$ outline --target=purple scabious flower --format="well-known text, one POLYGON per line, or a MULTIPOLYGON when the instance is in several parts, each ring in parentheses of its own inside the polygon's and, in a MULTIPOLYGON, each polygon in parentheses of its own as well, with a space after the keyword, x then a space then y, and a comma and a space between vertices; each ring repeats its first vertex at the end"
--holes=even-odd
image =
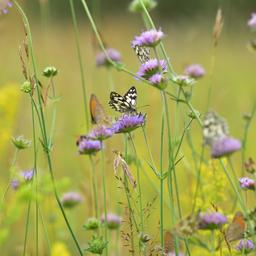
POLYGON ((160 42, 164 35, 160 28, 159 30, 152 29, 151 30, 145 31, 141 33, 141 35, 135 37, 131 44, 132 48, 134 48, 137 46, 143 46, 154 47, 160 42))
POLYGON ((141 113, 137 114, 125 114, 121 117, 113 124, 112 128, 115 134, 116 133, 125 133, 130 132, 139 127, 145 123, 145 119, 146 115, 141 113))
POLYGON ((142 63, 140 67, 138 73, 137 71, 137 75, 146 79, 149 79, 153 75, 160 72, 165 73, 167 72, 167 64, 165 60, 159 60, 159 61, 155 58, 156 59, 151 59, 144 63, 142 63))
MULTIPOLYGON (((122 218, 121 217, 117 215, 112 213, 108 213, 107 215, 107 219, 106 223, 108 228, 111 229, 118 229, 120 226, 122 222, 122 218)), ((101 220, 103 224, 105 221, 105 215, 102 215, 101 220)))
POLYGON ((72 192, 67 192, 62 195, 61 202, 64 207, 68 208, 72 208, 83 201, 83 199, 82 197, 79 193, 75 192, 70 191, 72 192))
POLYGON ((255 246, 252 240, 248 239, 242 239, 242 241, 241 239, 236 247, 236 250, 240 252, 246 253, 247 254, 254 250, 255 248, 255 246))
MULTIPOLYGON (((104 52, 103 51, 99 53, 98 54, 96 57, 96 65, 97 67, 104 66, 108 67, 112 65, 111 64, 108 59, 104 52)), ((108 48, 107 50, 106 48, 106 52, 109 58, 114 62, 121 62, 121 54, 116 50, 112 48, 108 48)))
POLYGON ((105 125, 101 125, 96 127, 88 134, 89 139, 97 140, 101 141, 106 139, 112 136, 114 132, 112 128, 108 127, 106 127, 105 125))
POLYGON ((248 21, 247 25, 252 29, 256 29, 256 13, 252 13, 251 16, 251 17, 248 21))
POLYGON ((20 186, 20 181, 17 179, 13 179, 11 182, 11 186, 13 190, 17 190, 20 186))
POLYGON ((255 190, 256 186, 256 182, 254 180, 247 177, 243 177, 239 179, 239 183, 241 188, 245 190, 255 190))
POLYGON ((161 89, 164 89, 166 87, 166 83, 167 81, 165 77, 163 77, 163 75, 159 73, 157 73, 153 75, 149 78, 149 80, 152 84, 156 86, 161 87, 161 89))
POLYGON ((203 67, 201 65, 197 64, 193 64, 188 66, 187 66, 185 70, 185 74, 191 77, 197 79, 195 78, 199 78, 205 75, 205 71, 203 67))
POLYGON ((26 170, 22 172, 21 173, 22 178, 23 177, 25 181, 31 181, 33 179, 34 173, 34 169, 28 169, 30 170, 26 170))
POLYGON ((81 136, 81 138, 77 141, 78 151, 81 154, 94 154, 102 149, 102 145, 101 141, 97 140, 91 139, 85 136, 81 136))
POLYGON ((227 217, 218 212, 213 212, 215 213, 201 213, 199 216, 199 229, 205 229, 209 230, 218 229, 222 227, 226 222, 227 224, 227 217))
POLYGON ((235 152, 241 149, 241 142, 238 140, 231 137, 222 137, 214 142, 211 149, 212 150, 211 154, 212 158, 219 158, 221 157, 230 155, 235 152))
POLYGON ((13 5, 11 1, 5 0, 0 0, 0 15, 1 13, 3 14, 7 14, 8 12, 8 8, 12 7, 12 5, 13 5))

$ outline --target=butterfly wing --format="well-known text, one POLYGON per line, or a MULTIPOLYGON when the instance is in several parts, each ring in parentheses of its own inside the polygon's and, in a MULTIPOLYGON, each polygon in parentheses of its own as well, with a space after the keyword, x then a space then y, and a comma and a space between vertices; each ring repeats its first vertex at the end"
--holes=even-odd
POLYGON ((237 212, 234 217, 232 223, 228 226, 226 231, 225 234, 225 238, 227 242, 228 243, 241 239, 245 236, 244 235, 246 228, 246 223, 243 215, 241 212, 237 212))
POLYGON ((100 103, 96 96, 97 95, 92 94, 90 98, 90 108, 91 120, 92 124, 99 124, 105 122, 108 118, 105 112, 103 107, 100 103))
POLYGON ((166 254, 171 253, 169 252, 174 252, 175 250, 175 243, 174 238, 170 231, 166 231, 164 234, 164 249, 166 254))
POLYGON ((149 47, 145 47, 136 45, 134 48, 134 50, 137 56, 141 63, 143 63, 147 62, 150 58, 150 49, 149 47))
POLYGON ((131 87, 124 96, 122 96, 119 94, 115 92, 111 92, 110 97, 109 105, 115 110, 122 113, 131 113, 136 112, 136 102, 137 94, 136 89, 135 87, 131 87))
POLYGON ((228 135, 228 127, 227 123, 224 118, 223 118, 213 111, 210 111, 206 113, 205 116, 203 123, 203 136, 205 145, 213 146, 211 145, 217 140, 228 135))
POLYGON ((128 102, 130 104, 131 108, 135 110, 136 108, 137 91, 135 87, 134 86, 130 88, 124 96, 124 97, 127 103, 128 102))

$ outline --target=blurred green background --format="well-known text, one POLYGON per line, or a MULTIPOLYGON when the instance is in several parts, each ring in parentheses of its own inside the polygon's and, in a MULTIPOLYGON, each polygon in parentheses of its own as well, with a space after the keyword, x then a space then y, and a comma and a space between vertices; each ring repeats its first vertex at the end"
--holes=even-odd
MULTIPOLYGON (((206 112, 208 90, 212 85, 212 95, 209 106, 218 112, 228 120, 231 134, 238 138, 242 138, 244 128, 243 113, 251 110, 256 94, 255 70, 256 64, 256 53, 248 49, 248 41, 254 37, 246 24, 255 5, 255 1, 184 1, 161 0, 152 14, 157 27, 161 27, 166 35, 164 43, 171 61, 177 73, 182 73, 186 65, 193 63, 200 63, 206 68, 206 75, 194 86, 192 104, 202 113, 206 112), (217 49, 213 49, 212 31, 218 6, 223 8, 224 26, 217 49)), ((60 193, 69 190, 82 191, 86 202, 68 214, 80 241, 86 241, 87 236, 82 228, 85 219, 91 216, 90 168, 87 156, 78 156, 75 144, 77 136, 85 131, 85 127, 79 68, 68 1, 35 1, 21 1, 30 21, 37 62, 41 74, 46 66, 52 65, 58 67, 59 73, 56 79, 57 92, 61 97, 57 110, 57 120, 53 151, 54 170, 57 180, 68 179, 60 189, 60 193)), ((13 120, 0 119, 0 132, 6 134, 1 145, 0 169, 1 191, 3 191, 8 181, 9 175, 8 170, 14 150, 10 142, 11 136, 22 134, 32 139, 30 103, 29 99, 19 91, 19 84, 25 80, 22 75, 18 49, 24 37, 22 21, 15 8, 10 8, 8 15, 0 15, 0 94, 7 84, 15 84, 16 97, 6 98, 6 105, 2 107, 0 115, 14 107, 13 120)), ((158 91, 139 82, 126 74, 102 68, 95 68, 95 57, 98 52, 91 29, 80 2, 76 0, 76 9, 78 13, 80 37, 86 82, 88 93, 96 93, 108 113, 114 116, 116 114, 107 105, 110 90, 109 76, 112 76, 116 90, 122 94, 132 85, 137 86, 139 106, 150 105, 142 110, 147 113, 147 129, 150 144, 157 163, 159 155, 161 99, 158 91)), ((97 21, 102 35, 108 46, 118 49, 126 66, 135 72, 139 69, 139 63, 130 46, 131 39, 145 28, 140 15, 128 12, 129 1, 105 0, 90 2, 91 9, 94 4, 99 6, 97 21)), ((74 248, 54 200, 51 196, 47 196, 42 208, 45 221, 54 240, 66 241, 73 256, 74 248), (59 219, 55 223, 52 219, 59 219)), ((110 211, 122 213, 123 209, 117 206, 118 197, 117 186, 112 167, 113 159, 112 149, 123 151, 123 137, 118 135, 106 143, 107 177, 108 202, 110 211)), ((23 245, 26 204, 22 204, 17 220, 11 225, 8 238, 3 246, 4 255, 19 255, 23 245)), ((143 189, 146 193, 143 199, 145 203, 151 200, 157 194, 151 183, 158 183, 143 159, 148 159, 142 133, 139 129, 134 134, 136 146, 147 175, 143 174, 143 189)), ((186 140, 181 150, 185 156, 183 163, 178 170, 181 191, 189 200, 193 188, 188 190, 186 184, 190 185, 190 178, 194 178, 194 170, 191 153, 186 140)), ((21 170, 31 168, 33 164, 33 150, 29 149, 19 155, 17 168, 21 170)), ((157 234, 158 216, 158 199, 152 210, 152 214, 147 224, 148 233, 157 234)), ((200 152, 202 141, 200 127, 194 122, 191 129, 192 139, 196 150, 200 152)), ((256 125, 253 121, 246 156, 255 156, 256 125)), ((184 117, 190 112, 184 105, 180 110, 179 127, 182 132, 184 117)), ((39 168, 42 174, 47 172, 47 166, 42 156, 39 168)), ((30 226, 29 241, 33 241, 34 234, 33 217, 30 226)), ((191 202, 181 206, 184 214, 190 212, 191 202)), ((42 255, 47 255, 46 243, 44 239, 41 245, 42 255)), ((29 242, 28 247, 30 255, 34 255, 34 244, 29 242)), ((170 109, 172 117, 175 109, 174 103, 170 101, 170 109)), ((170 227, 168 210, 166 212, 166 227, 170 227)), ((52 108, 51 104, 46 108, 50 120, 52 108)), ((96 157, 96 169, 99 168, 99 157, 96 157)), ((241 155, 237 154, 234 159, 238 163, 241 155)), ((11 191, 8 197, 10 201, 15 194, 11 191)), ((40 76, 42 83, 47 84, 46 79, 40 76)), ((236 166, 239 173, 240 162, 236 166)), ((41 149, 38 154, 43 155, 41 149)))

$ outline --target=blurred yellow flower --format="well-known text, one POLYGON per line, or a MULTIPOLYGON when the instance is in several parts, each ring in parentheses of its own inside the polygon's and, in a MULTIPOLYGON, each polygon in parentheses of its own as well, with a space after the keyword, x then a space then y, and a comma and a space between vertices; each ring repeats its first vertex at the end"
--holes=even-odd
POLYGON ((6 84, 8 85, 1 86, 0 89, 0 117, 1 121, 0 132, 0 142, 1 146, 0 149, 0 153, 2 153, 5 148, 8 141, 11 141, 13 126, 14 128, 15 118, 17 113, 19 101, 20 97, 19 88, 16 84, 6 84))
POLYGON ((52 247, 51 254, 51 256, 70 256, 71 254, 69 253, 67 248, 65 244, 61 242, 55 242, 52 247))
POLYGON ((203 211, 210 210, 208 209, 212 206, 210 205, 213 204, 219 207, 219 205, 224 203, 227 198, 228 193, 227 192, 227 188, 230 187, 230 186, 221 166, 220 165, 218 160, 211 160, 207 165, 205 164, 202 165, 201 174, 201 183, 200 194, 196 201, 196 209, 199 209, 203 211))

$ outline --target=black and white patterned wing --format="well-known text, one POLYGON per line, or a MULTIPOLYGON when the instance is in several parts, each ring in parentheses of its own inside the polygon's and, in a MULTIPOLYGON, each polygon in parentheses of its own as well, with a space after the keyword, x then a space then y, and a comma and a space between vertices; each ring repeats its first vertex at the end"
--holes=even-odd
POLYGON ((136 112, 136 102, 137 94, 136 89, 135 87, 131 87, 124 96, 122 96, 115 92, 111 92, 110 97, 109 105, 115 110, 122 113, 131 113, 136 112))
POLYGON ((213 111, 208 111, 205 115, 205 117, 203 123, 203 132, 204 144, 207 145, 212 146, 213 143, 217 140, 228 135, 228 126, 226 120, 213 111))
POLYGON ((134 48, 134 50, 141 63, 143 63, 147 62, 150 58, 150 49, 149 47, 139 46, 137 44, 134 48))
POLYGON ((137 91, 135 87, 134 86, 130 88, 124 96, 126 103, 127 101, 130 105, 130 108, 132 112, 135 111, 136 111, 136 107, 137 91))

